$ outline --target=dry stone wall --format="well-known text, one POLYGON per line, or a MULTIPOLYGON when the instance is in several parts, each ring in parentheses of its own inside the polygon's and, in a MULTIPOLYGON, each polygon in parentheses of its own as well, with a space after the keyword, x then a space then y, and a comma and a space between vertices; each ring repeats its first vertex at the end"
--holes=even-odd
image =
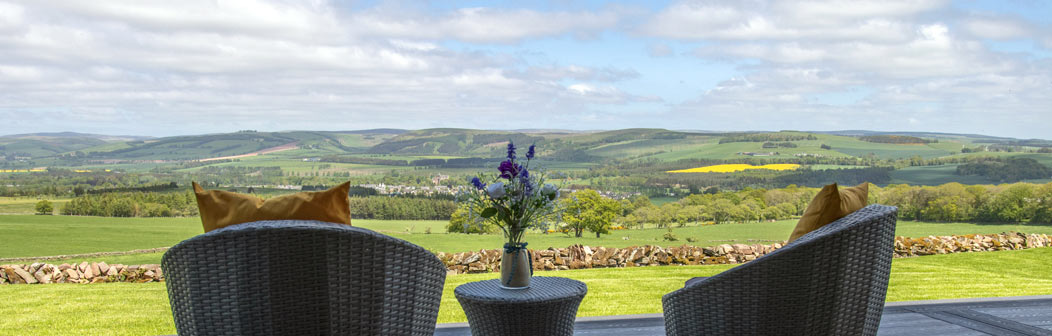
MULTIPOLYGON (((785 242, 770 244, 726 244, 708 247, 684 246, 674 247, 648 246, 636 246, 624 248, 593 247, 576 245, 565 248, 551 248, 543 250, 531 250, 533 269, 538 270, 564 270, 594 268, 633 267, 668 265, 693 265, 738 264, 753 260, 783 247, 785 242)), ((109 282, 145 282, 164 281, 163 273, 159 265, 109 265, 103 262, 83 262, 79 264, 62 264, 58 265, 42 263, 7 265, 0 265, 0 284, 90 283, 109 282)), ((1052 246, 1052 236, 1041 234, 1028 234, 1011 232, 998 234, 949 236, 933 236, 917 238, 896 237, 894 245, 894 258, 929 255, 969 252, 1015 250, 1052 246)), ((498 272, 503 250, 495 249, 456 253, 436 253, 451 274, 498 272)))
POLYGON ((33 284, 66 283, 132 282, 138 283, 163 281, 163 273, 159 265, 155 264, 139 265, 124 265, 120 264, 110 265, 104 262, 83 262, 79 264, 69 264, 65 263, 58 265, 42 263, 0 265, 0 284, 33 284))
MULTIPOLYGON (((682 246, 678 247, 638 246, 623 248, 611 248, 576 245, 565 248, 551 248, 544 250, 532 250, 532 262, 534 270, 564 270, 589 268, 682 265, 736 264, 750 261, 783 247, 785 242, 767 245, 761 244, 726 244, 710 247, 682 246)), ((1011 232, 998 234, 975 234, 956 236, 933 236, 918 238, 896 237, 894 252, 895 258, 929 255, 968 252, 1014 250, 1052 246, 1052 237, 1044 234, 1028 234, 1011 232)), ((436 253, 443 262, 451 274, 499 272, 501 250, 482 250, 462 253, 436 253)))
POLYGON ((895 246, 895 257, 906 257, 952 253, 1013 250, 1046 247, 1052 246, 1052 236, 1044 234, 1030 234, 1011 232, 1010 233, 992 234, 985 235, 975 234, 952 236, 931 236, 920 238, 896 237, 895 246))

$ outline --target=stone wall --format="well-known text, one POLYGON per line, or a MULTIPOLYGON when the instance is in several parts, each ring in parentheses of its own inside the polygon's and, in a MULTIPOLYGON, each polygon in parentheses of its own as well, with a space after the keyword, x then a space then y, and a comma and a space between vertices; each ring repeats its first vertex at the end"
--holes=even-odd
POLYGON ((75 265, 65 264, 58 265, 41 263, 25 264, 0 265, 0 284, 36 284, 59 283, 88 283, 111 282, 151 282, 163 280, 163 273, 159 265, 155 264, 139 265, 124 265, 120 264, 110 265, 104 262, 83 262, 75 265))
POLYGON ((895 257, 906 257, 952 253, 1013 250, 1017 250, 1052 246, 1052 236, 1044 234, 1030 234, 1011 232, 998 234, 974 234, 955 236, 931 236, 920 238, 896 237, 895 246, 895 257))
MULTIPOLYGON (((551 248, 543 250, 532 250, 532 262, 534 270, 563 270, 593 268, 654 266, 665 265, 699 265, 744 263, 783 247, 781 242, 769 245, 726 244, 710 247, 683 246, 677 247, 664 247, 647 245, 622 248, 593 247, 576 245, 565 248, 551 248)), ((446 265, 451 274, 498 272, 502 250, 481 250, 472 252, 452 253, 437 252, 438 257, 446 265)))
MULTIPOLYGON (((682 246, 678 247, 638 246, 623 248, 592 247, 576 245, 565 248, 551 248, 544 250, 531 250, 534 270, 562 270, 592 268, 679 265, 737 264, 753 260, 782 247, 784 242, 767 245, 759 244, 726 244, 710 247, 682 246)), ((920 238, 896 237, 894 257, 898 258, 914 256, 969 252, 1012 250, 1052 246, 1052 237, 1044 234, 1028 234, 1011 232, 999 234, 950 236, 932 236, 920 238)), ((470 252, 436 254, 452 274, 499 272, 501 250, 482 250, 470 252)))
MULTIPOLYGON (((694 265, 737 264, 750 261, 781 248, 785 243, 767 244, 726 244, 710 247, 682 246, 678 247, 638 246, 623 248, 611 248, 576 245, 565 248, 551 248, 543 250, 531 250, 534 270, 560 270, 619 267, 634 267, 668 265, 694 265)), ((83 262, 75 265, 65 264, 57 265, 40 263, 12 265, 0 265, 0 284, 131 282, 144 282, 163 281, 163 273, 158 265, 108 265, 103 262, 93 263, 83 262)), ((952 236, 932 236, 919 238, 897 237, 894 244, 894 254, 895 258, 929 255, 968 252, 1014 250, 1052 246, 1052 236, 1041 234, 1012 233, 952 236)), ((436 254, 452 274, 497 272, 499 268, 502 250, 495 249, 456 253, 440 252, 436 254)))

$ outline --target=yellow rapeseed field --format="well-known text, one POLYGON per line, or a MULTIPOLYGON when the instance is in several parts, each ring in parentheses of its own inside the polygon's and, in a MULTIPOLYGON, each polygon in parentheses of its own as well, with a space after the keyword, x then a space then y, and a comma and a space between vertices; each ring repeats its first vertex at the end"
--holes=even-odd
MULTIPOLYGON (((48 170, 45 168, 35 168, 31 169, 0 169, 0 173, 18 173, 39 172, 44 172, 48 170)), ((87 173, 94 172, 91 170, 73 170, 73 172, 80 173, 87 173)), ((110 169, 105 169, 105 172, 110 172, 110 169)))
POLYGON ((770 164, 759 166, 755 166, 747 164, 720 164, 722 165, 717 165, 694 168, 688 169, 667 171, 670 173, 709 173, 713 172, 720 173, 725 173, 741 171, 753 169, 788 170, 795 170, 801 166, 798 164, 770 164))
POLYGON ((32 169, 0 169, 0 173, 17 173, 36 172, 45 172, 46 170, 47 169, 39 168, 34 168, 32 169))

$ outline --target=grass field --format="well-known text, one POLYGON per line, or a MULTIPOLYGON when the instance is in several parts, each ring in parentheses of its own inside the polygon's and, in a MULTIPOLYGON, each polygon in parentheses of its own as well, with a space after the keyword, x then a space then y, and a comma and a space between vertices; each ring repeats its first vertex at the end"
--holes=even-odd
MULTIPOLYGON (((10 215, 0 217, 0 234, 21 238, 0 245, 0 258, 30 257, 132 250, 171 246, 178 242, 201 233, 202 229, 199 218, 107 218, 101 217, 10 215)), ((644 245, 678 246, 685 244, 708 246, 737 242, 758 242, 769 243, 786 239, 795 225, 793 220, 752 223, 729 223, 707 226, 690 226, 671 229, 679 240, 672 242, 662 240, 667 229, 616 230, 599 238, 587 233, 579 239, 559 233, 543 234, 532 232, 526 235, 530 248, 541 249, 582 244, 592 246, 621 247, 644 245), (697 240, 692 243, 686 241, 688 237, 697 240)), ((497 248, 503 244, 503 237, 498 234, 483 235, 445 234, 446 221, 386 221, 353 219, 353 224, 408 241, 433 251, 458 252, 497 248), (432 233, 425 234, 429 227, 432 233)), ((931 235, 982 233, 1019 232, 1052 234, 1052 225, 946 223, 899 221, 896 233, 900 236, 919 237, 931 235)), ((89 258, 90 260, 129 264, 159 263, 161 253, 89 258)))
MULTIPOLYGON (((648 141, 631 141, 603 146, 591 150, 597 153, 620 151, 630 155, 649 153, 645 158, 654 158, 666 161, 675 161, 683 159, 728 159, 741 158, 740 152, 778 152, 773 158, 793 158, 794 154, 806 153, 834 157, 852 156, 863 157, 871 154, 883 159, 908 158, 914 156, 929 158, 948 156, 960 152, 964 140, 945 140, 938 143, 910 145, 866 142, 853 137, 824 134, 815 134, 818 140, 803 140, 791 141, 799 147, 791 148, 762 148, 762 142, 731 142, 720 144, 718 138, 682 140, 663 143, 652 140, 648 141), (822 144, 832 146, 831 150, 821 149, 822 144)), ((803 134, 798 132, 787 132, 803 134)))
MULTIPOLYGON (((0 197, 0 215, 13 214, 35 214, 35 204, 41 200, 34 197, 0 197)), ((53 207, 56 212, 70 199, 48 199, 52 204, 53 207)))
MULTIPOLYGON (((77 216, 0 215, 0 232, 3 236, 21 238, 0 244, 0 258, 46 256, 132 250, 171 246, 181 241, 203 232, 200 219, 196 217, 176 218, 117 218, 77 216)), ((436 235, 445 233, 445 221, 399 221, 353 220, 354 224, 388 234, 413 235, 422 235, 429 226, 436 235)), ((132 260, 151 260, 155 263, 159 262, 160 254, 156 254, 156 259, 137 258, 132 260)), ((105 257, 107 262, 112 257, 105 257)))
POLYGON ((655 158, 665 161, 675 161, 683 159, 732 159, 748 157, 737 153, 742 152, 776 152, 780 154, 767 158, 793 158, 795 154, 805 153, 823 155, 829 157, 841 157, 846 155, 837 151, 821 149, 820 147, 823 142, 819 140, 812 140, 792 141, 799 146, 795 148, 762 148, 763 142, 732 142, 720 144, 714 139, 705 144, 699 144, 687 147, 679 147, 673 146, 666 152, 649 156, 646 158, 655 158))
POLYGON ((180 241, 203 232, 200 219, 195 217, 181 218, 118 218, 75 216, 55 216, 9 215, 0 217, 0 231, 4 237, 18 237, 18 239, 5 240, 5 244, 0 244, 0 258, 42 256, 142 249, 170 246, 180 241))
POLYGON ((975 175, 968 175, 962 176, 956 174, 957 164, 948 164, 947 165, 927 166, 916 166, 897 169, 890 172, 891 183, 896 184, 925 185, 940 185, 952 182, 958 182, 964 184, 996 184, 996 182, 987 178, 975 175))
MULTIPOLYGON (((154 335, 175 333, 164 283, 132 284, 116 283, 87 285, 56 284, 52 285, 16 285, 0 286, 0 297, 6 298, 0 308, 0 335, 154 335)), ((899 259, 893 261, 887 301, 897 301, 1052 294, 1052 247, 1028 250, 956 254, 899 259)), ((589 291, 578 311, 578 317, 652 313, 661 313, 661 296, 682 286, 683 282, 692 277, 714 275, 733 267, 729 265, 708 266, 677 266, 538 272, 536 276, 558 276, 576 279, 587 283, 589 291)), ((438 323, 461 322, 467 320, 452 293, 455 287, 468 282, 497 278, 497 273, 453 275, 447 277, 438 319, 438 323)))
POLYGON ((863 157, 867 156, 871 153, 879 158, 884 159, 909 158, 913 156, 919 156, 925 158, 932 158, 952 155, 952 154, 960 151, 961 143, 949 141, 927 144, 894 144, 876 143, 863 141, 853 137, 849 137, 830 135, 818 135, 819 139, 833 148, 833 150, 850 156, 863 157))

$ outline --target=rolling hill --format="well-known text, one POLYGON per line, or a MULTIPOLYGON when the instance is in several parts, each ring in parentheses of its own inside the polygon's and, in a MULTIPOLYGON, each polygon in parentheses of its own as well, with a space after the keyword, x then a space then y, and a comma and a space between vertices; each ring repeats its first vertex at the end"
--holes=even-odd
POLYGON ((61 132, 57 133, 35 133, 0 136, 0 157, 46 157, 67 154, 93 147, 122 142, 148 139, 148 137, 124 136, 117 136, 77 133, 72 132, 61 132))
MULTIPOLYGON (((73 133, 43 133, 0 136, 0 155, 10 161, 15 156, 45 162, 50 158, 67 161, 71 157, 95 161, 173 162, 238 158, 267 152, 268 157, 289 160, 324 157, 367 158, 376 163, 442 158, 476 158, 491 159, 503 157, 508 139, 520 145, 538 144, 539 156, 547 160, 574 163, 653 161, 766 159, 795 160, 803 157, 897 159, 919 158, 924 159, 963 157, 988 154, 963 151, 986 146, 1001 146, 995 156, 1012 155, 1011 150, 1035 152, 1046 140, 1023 140, 979 135, 924 132, 876 132, 868 131, 804 132, 797 131, 720 133, 638 128, 606 131, 527 130, 503 131, 444 128, 415 130, 384 129, 337 131, 241 132, 156 138, 112 136, 73 133), (865 141, 866 137, 924 139, 923 143, 900 144, 865 141)), ((1029 153, 1043 160, 1046 155, 1052 161, 1052 155, 1029 153)))
MULTIPOLYGON (((790 183, 816 185, 838 179, 857 178, 916 185, 936 185, 948 182, 989 183, 997 182, 981 175, 957 175, 957 166, 977 160, 1005 160, 1015 157, 1031 158, 1044 165, 1052 167, 1052 154, 1046 140, 1024 140, 980 135, 925 132, 882 132, 860 131, 817 132, 788 131, 768 132, 713 132, 639 128, 603 131, 529 130, 503 131, 445 128, 414 130, 382 129, 338 131, 241 132, 154 138, 109 136, 73 133, 36 133, 0 137, 0 168, 17 173, 43 168, 67 168, 74 171, 107 171, 155 174, 197 174, 203 171, 243 171, 255 177, 266 169, 291 178, 368 176, 362 181, 404 181, 408 175, 415 181, 423 181, 435 174, 453 176, 477 173, 481 169, 490 168, 505 155, 508 139, 520 146, 520 156, 528 144, 536 144, 544 167, 566 173, 579 172, 573 184, 633 183, 658 188, 662 185, 724 185, 730 187, 777 185, 789 175, 797 176, 790 183), (746 172, 723 176, 718 173, 692 173, 673 176, 663 172, 722 163, 802 163, 804 171, 771 173, 746 172)), ((1049 179, 1036 179, 1027 181, 1041 182, 1049 179)))

